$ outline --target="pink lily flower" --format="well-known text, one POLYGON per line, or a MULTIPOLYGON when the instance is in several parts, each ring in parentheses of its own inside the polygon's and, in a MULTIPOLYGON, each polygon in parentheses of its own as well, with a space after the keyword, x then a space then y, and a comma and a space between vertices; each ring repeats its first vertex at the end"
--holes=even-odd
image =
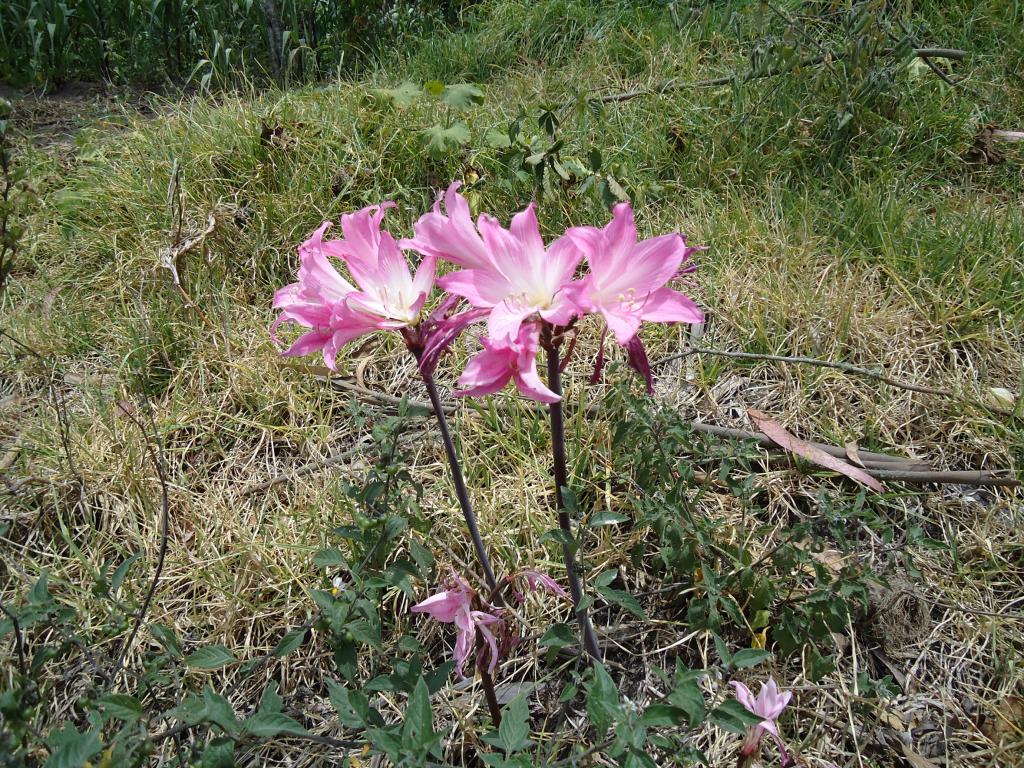
MULTIPOLYGON (((570 599, 569 595, 560 584, 551 577, 541 572, 530 569, 524 569, 515 574, 513 579, 521 577, 527 582, 527 588, 531 591, 538 591, 542 589, 565 599, 570 599)), ((516 600, 521 603, 525 601, 525 595, 517 590, 515 593, 516 600)))
POLYGON ((443 195, 446 214, 441 212, 441 196, 436 200, 432 211, 425 214, 414 224, 415 237, 399 242, 400 247, 415 250, 427 256, 445 260, 467 269, 491 268, 491 259, 487 247, 473 222, 469 203, 458 191, 462 183, 457 181, 451 184, 443 195))
POLYGON ((481 214, 474 229, 467 204, 454 183, 445 194, 446 216, 440 214, 439 203, 434 211, 423 216, 416 225, 416 237, 404 243, 426 255, 446 260, 466 268, 440 277, 437 284, 451 293, 464 297, 475 307, 489 309, 488 334, 493 342, 516 340, 522 324, 528 319, 538 317, 555 325, 563 325, 579 313, 568 287, 584 254, 563 236, 546 248, 541 236, 534 203, 514 216, 509 229, 504 229, 492 215, 481 214))
POLYGON ((457 636, 454 655, 460 677, 464 676, 464 669, 473 647, 476 633, 478 629, 490 649, 490 660, 487 670, 493 673, 499 657, 498 642, 490 626, 503 621, 497 614, 473 609, 472 603, 475 593, 465 581, 453 574, 451 586, 447 589, 431 596, 409 609, 415 613, 423 613, 440 622, 455 624, 457 631, 457 636))
POLYGON ((759 694, 755 697, 747 686, 737 681, 731 681, 737 700, 751 713, 764 719, 758 725, 748 728, 745 739, 740 749, 740 755, 745 758, 755 754, 759 751, 761 740, 766 732, 772 736, 779 747, 782 759, 782 768, 786 768, 795 764, 782 741, 776 721, 791 699, 792 692, 780 692, 774 678, 769 678, 767 682, 762 684, 759 694))
POLYGON ((525 397, 544 403, 558 402, 561 398, 550 390, 541 380, 537 370, 537 353, 540 329, 535 322, 521 326, 514 341, 505 340, 497 341, 487 338, 481 339, 484 349, 469 360, 457 383, 461 389, 456 391, 455 395, 479 397, 501 391, 511 380, 525 397))
POLYGON ((575 300, 583 311, 601 314, 620 345, 627 345, 636 334, 642 322, 677 322, 696 323, 704 321, 704 314, 691 299, 665 285, 679 273, 682 264, 697 248, 687 247, 684 237, 676 233, 661 236, 638 242, 633 210, 628 203, 620 203, 614 207, 612 221, 602 229, 591 227, 576 227, 568 230, 567 236, 586 257, 590 272, 575 288, 575 300))
MULTIPOLYGON (((428 340, 415 331, 420 323, 423 307, 434 284, 436 258, 427 254, 413 275, 395 239, 380 226, 385 212, 394 203, 385 203, 341 216, 342 239, 324 241, 324 234, 331 224, 325 221, 299 249, 300 261, 299 280, 277 291, 272 306, 282 311, 271 327, 272 336, 281 323, 293 323, 311 330, 298 338, 283 354, 296 357, 320 350, 328 367, 336 369, 336 355, 344 345, 364 334, 378 330, 399 330, 422 348, 428 340), (355 284, 346 279, 335 267, 332 258, 344 264, 355 284)), ((458 318, 447 313, 454 306, 449 303, 443 316, 431 316, 431 332, 444 334, 448 344, 473 318, 458 318)))

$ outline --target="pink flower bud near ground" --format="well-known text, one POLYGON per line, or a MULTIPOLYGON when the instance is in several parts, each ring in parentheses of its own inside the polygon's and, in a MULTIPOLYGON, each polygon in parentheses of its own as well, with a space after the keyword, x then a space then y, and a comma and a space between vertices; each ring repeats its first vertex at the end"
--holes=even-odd
POLYGON ((415 605, 410 610, 415 613, 423 613, 440 622, 454 624, 457 630, 457 635, 454 655, 459 675, 463 676, 466 663, 472 651, 477 630, 479 631, 490 650, 490 660, 487 668, 489 672, 493 672, 499 659, 498 642, 490 626, 502 621, 496 610, 492 613, 473 609, 472 603, 475 593, 465 581, 453 574, 452 581, 448 589, 435 594, 415 605))
POLYGON ((792 698, 792 692, 781 692, 773 678, 769 678, 767 682, 762 684, 759 694, 755 697, 746 685, 737 681, 732 682, 737 700, 751 713, 764 719, 760 723, 747 729, 746 737, 740 749, 740 755, 746 758, 759 752, 761 740, 766 732, 772 736, 780 750, 782 766, 784 768, 795 764, 783 743, 776 721, 792 698))

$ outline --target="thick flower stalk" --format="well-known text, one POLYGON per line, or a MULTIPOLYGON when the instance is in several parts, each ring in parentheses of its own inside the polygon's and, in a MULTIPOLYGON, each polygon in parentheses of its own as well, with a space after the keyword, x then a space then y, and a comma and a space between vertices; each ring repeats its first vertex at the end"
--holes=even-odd
POLYGON ((300 262, 298 280, 275 293, 273 307, 281 311, 270 329, 273 339, 280 324, 291 323, 308 329, 283 354, 293 356, 321 351, 326 365, 334 371, 338 354, 345 345, 362 335, 379 330, 398 331, 415 357, 437 419, 460 505, 488 584, 493 588, 498 583, 482 540, 432 373, 442 352, 468 324, 483 316, 479 310, 456 313, 458 299, 448 299, 426 318, 423 310, 434 284, 436 258, 427 253, 413 275, 400 246, 389 232, 381 229, 383 215, 394 203, 385 203, 341 216, 342 239, 323 240, 330 223, 326 222, 299 248, 300 262), (351 283, 334 266, 343 263, 352 279, 351 283))
POLYGON ((760 723, 747 729, 746 735, 739 751, 740 766, 744 765, 760 751, 760 744, 766 732, 776 741, 780 752, 782 768, 788 768, 796 764, 783 743, 777 723, 778 718, 793 697, 791 692, 780 692, 774 678, 769 678, 767 682, 762 683, 759 694, 755 697, 746 685, 737 681, 732 682, 737 700, 751 713, 764 719, 760 723))

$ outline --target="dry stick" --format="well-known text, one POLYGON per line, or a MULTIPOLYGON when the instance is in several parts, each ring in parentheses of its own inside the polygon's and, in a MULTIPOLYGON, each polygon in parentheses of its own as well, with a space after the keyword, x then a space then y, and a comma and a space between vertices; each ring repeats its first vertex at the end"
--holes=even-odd
MULTIPOLYGON (((693 421, 688 424, 695 431, 730 439, 754 441, 763 447, 772 448, 778 447, 771 439, 762 434, 739 429, 719 426, 693 421)), ((932 469, 924 462, 867 451, 859 451, 859 455, 865 466, 881 469, 901 469, 917 471, 927 471, 932 469)), ((823 443, 806 441, 811 446, 832 456, 846 460, 848 456, 844 449, 823 443)))
MULTIPOLYGON (((1005 470, 981 471, 945 471, 928 469, 926 463, 879 453, 860 450, 859 454, 868 473, 877 479, 898 481, 914 484, 934 483, 939 484, 949 483, 1007 487, 1015 487, 1022 484, 1008 475, 1005 470)), ((323 461, 309 463, 242 490, 243 497, 346 462, 357 451, 352 450, 323 461)), ((777 445, 763 434, 690 420, 687 425, 696 431, 730 439, 751 441, 767 449, 780 449, 777 445)), ((839 458, 848 459, 844 449, 823 443, 811 442, 812 446, 839 458)), ((411 403, 431 411, 430 403, 411 403)), ((451 406, 444 406, 447 411, 451 406)))
POLYGON ((279 484, 287 482, 321 471, 330 467, 348 463, 369 444, 369 440, 362 440, 351 448, 321 461, 308 463, 273 477, 266 481, 247 486, 241 493, 244 498, 256 493, 267 490, 279 484))
MULTIPOLYGON (((551 425, 554 474, 559 527, 568 538, 563 543, 563 553, 569 585, 576 617, 580 627, 582 643, 587 653, 595 660, 600 662, 600 651, 596 635, 586 609, 580 607, 583 595, 571 544, 572 536, 571 522, 564 501, 562 489, 568 485, 568 477, 565 447, 564 419, 561 399, 549 405, 551 425)), ((561 395, 560 374, 560 363, 557 347, 549 340, 547 346, 547 354, 548 388, 556 395, 561 395)))
POLYGON ((149 587, 143 602, 138 611, 131 633, 120 649, 117 668, 122 668, 127 655, 140 630, 153 599, 164 567, 169 537, 169 495, 163 446, 148 397, 144 398, 148 419, 153 431, 153 443, 151 443, 146 429, 142 422, 127 409, 120 409, 142 432, 146 452, 156 469, 161 489, 160 541, 157 561, 149 587))
MULTIPOLYGON (((639 88, 624 92, 596 97, 587 101, 604 104, 627 101, 644 95, 657 95, 694 88, 716 87, 730 84, 738 80, 751 80, 773 77, 790 72, 797 68, 817 65, 826 61, 829 57, 822 55, 809 58, 791 67, 785 67, 768 70, 759 74, 748 73, 744 75, 737 73, 696 81, 680 82, 675 78, 667 79, 655 87, 639 88)), ((930 58, 946 58, 960 61, 966 57, 967 51, 943 48, 914 48, 913 52, 915 57, 922 58, 927 62, 930 58)), ((570 108, 576 100, 567 102, 560 107, 563 111, 570 108)))
POLYGON ((877 479, 904 482, 915 484, 956 484, 998 487, 1021 487, 1023 482, 1015 478, 1007 470, 981 471, 909 471, 866 468, 868 474, 877 479))
POLYGON ((949 390, 920 385, 890 377, 880 372, 847 363, 800 356, 789 356, 721 350, 716 348, 694 347, 653 362, 651 367, 656 368, 677 360, 696 354, 706 354, 728 358, 802 364, 833 369, 846 373, 870 378, 904 390, 939 396, 953 400, 965 401, 982 407, 993 412, 1005 415, 1014 415, 1013 411, 965 398, 949 390))

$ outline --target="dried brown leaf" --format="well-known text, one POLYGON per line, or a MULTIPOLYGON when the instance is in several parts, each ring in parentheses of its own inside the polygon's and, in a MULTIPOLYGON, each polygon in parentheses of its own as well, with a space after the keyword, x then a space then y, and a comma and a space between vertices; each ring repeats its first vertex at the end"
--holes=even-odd
POLYGON ((900 742, 903 757, 905 761, 910 768, 941 768, 938 764, 922 756, 911 747, 904 743, 900 742))
POLYGON ((862 470, 836 457, 831 456, 789 432, 766 414, 753 408, 748 408, 747 412, 757 429, 782 448, 798 455, 822 467, 841 474, 878 492, 883 492, 884 488, 880 482, 862 470))

